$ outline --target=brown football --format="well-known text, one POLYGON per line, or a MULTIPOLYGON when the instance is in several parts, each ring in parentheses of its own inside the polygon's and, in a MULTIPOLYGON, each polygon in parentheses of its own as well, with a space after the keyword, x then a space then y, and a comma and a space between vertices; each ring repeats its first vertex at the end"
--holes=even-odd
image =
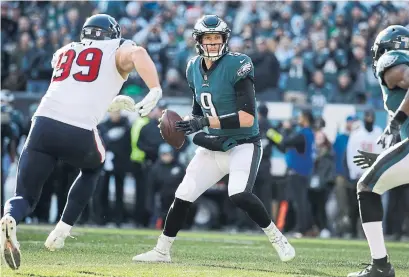
POLYGON ((185 137, 184 132, 180 132, 176 131, 175 122, 183 120, 177 113, 171 110, 165 110, 162 116, 162 118, 159 128, 160 126, 160 131, 162 136, 164 140, 172 146, 177 149, 179 149, 183 146, 185 139, 185 137))

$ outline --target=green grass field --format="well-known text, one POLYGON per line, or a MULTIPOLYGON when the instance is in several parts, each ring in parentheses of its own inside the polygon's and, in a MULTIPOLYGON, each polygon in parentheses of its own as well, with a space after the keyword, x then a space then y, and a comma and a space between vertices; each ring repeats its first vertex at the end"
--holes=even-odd
MULTIPOLYGON (((235 235, 212 232, 180 232, 172 250, 172 264, 155 264, 133 263, 131 259, 136 254, 149 250, 155 245, 159 231, 141 230, 128 230, 75 228, 73 234, 76 239, 68 238, 64 249, 57 252, 50 252, 45 249, 43 244, 51 227, 20 226, 18 233, 22 254, 22 264, 19 270, 13 272, 3 262, 1 276, 28 276, 32 277, 55 276, 61 277, 72 276, 81 276, 85 277, 96 276, 131 276, 135 277, 144 276, 166 277, 171 276, 179 277, 184 276, 229 276, 233 277, 244 276, 248 277, 263 276, 333 276, 346 276, 348 272, 361 268, 360 263, 369 262, 369 251, 365 241, 330 240, 307 239, 296 239, 291 241, 297 250, 297 257, 290 263, 281 263, 273 248, 264 235, 249 235, 241 234, 235 235)), ((398 276, 409 277, 409 246, 404 243, 388 243, 388 248, 398 276)))

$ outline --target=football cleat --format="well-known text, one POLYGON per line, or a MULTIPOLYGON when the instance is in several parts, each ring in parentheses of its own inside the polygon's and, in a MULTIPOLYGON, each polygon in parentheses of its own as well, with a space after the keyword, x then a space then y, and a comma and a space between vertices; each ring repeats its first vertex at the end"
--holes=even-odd
POLYGON ((54 250, 62 249, 64 246, 65 239, 71 235, 67 232, 63 232, 59 230, 54 229, 49 235, 45 243, 44 244, 47 249, 51 251, 56 251, 54 250))
POLYGON ((171 262, 170 252, 169 254, 169 252, 165 253, 164 253, 160 251, 155 247, 153 250, 134 256, 132 260, 138 262, 171 262))
POLYGON ((291 261, 295 256, 295 250, 291 244, 288 241, 285 236, 281 234, 277 234, 274 238, 270 239, 270 241, 277 252, 281 260, 281 261, 286 262, 291 261))
POLYGON ((1 251, 3 258, 10 268, 14 270, 20 268, 21 256, 19 248, 19 244, 17 240, 16 231, 16 222, 14 218, 9 215, 5 215, 0 221, 1 227, 1 251))
POLYGON ((361 271, 348 274, 348 277, 395 277, 395 272, 393 267, 389 262, 386 264, 381 266, 374 263, 370 264, 366 264, 366 268, 365 268, 361 271))

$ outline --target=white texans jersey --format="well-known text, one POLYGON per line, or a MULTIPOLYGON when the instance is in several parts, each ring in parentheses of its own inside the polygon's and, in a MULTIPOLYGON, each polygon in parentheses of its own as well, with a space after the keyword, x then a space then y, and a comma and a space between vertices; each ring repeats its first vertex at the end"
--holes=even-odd
MULTIPOLYGON (((99 41, 95 40, 84 40, 80 42, 73 42, 57 50, 53 56, 52 65, 54 69, 50 85, 37 110, 34 115, 47 117, 78 127, 90 130, 95 129, 98 124, 103 118, 112 100, 119 92, 123 84, 126 80, 119 73, 116 66, 116 50, 120 47, 121 39, 99 41)), ((125 41, 123 45, 134 42, 129 41, 125 41)))

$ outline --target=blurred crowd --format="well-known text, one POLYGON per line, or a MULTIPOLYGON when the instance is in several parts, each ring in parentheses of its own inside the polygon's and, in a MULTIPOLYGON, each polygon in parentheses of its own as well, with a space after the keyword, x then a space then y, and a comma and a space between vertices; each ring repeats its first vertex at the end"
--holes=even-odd
MULTIPOLYGON (((24 115, 13 107, 13 93, 26 92, 39 96, 46 92, 52 72, 50 61, 54 52, 67 43, 78 40, 82 24, 90 14, 106 13, 115 17, 121 25, 123 38, 133 40, 147 49, 155 63, 160 75, 165 96, 192 97, 184 77, 187 61, 195 54, 194 41, 191 35, 195 21, 203 14, 216 14, 222 17, 232 29, 229 45, 230 50, 248 54, 254 62, 257 99, 261 101, 288 101, 319 108, 329 103, 367 104, 375 108, 383 105, 378 82, 373 75, 370 49, 378 32, 390 24, 409 25, 409 6, 407 2, 370 1, 326 2, 287 1, 275 2, 204 1, 162 2, 98 1, 21 1, 1 3, 1 89, 14 92, 1 94, 2 146, 2 197, 5 182, 13 182, 13 172, 8 165, 14 165, 30 126, 29 115, 24 115)), ((103 225, 111 223, 120 226, 129 221, 138 226, 161 228, 167 211, 173 200, 175 189, 183 177, 186 166, 192 154, 192 145, 188 140, 179 152, 162 141, 157 124, 162 111, 168 103, 161 101, 148 117, 131 121, 124 115, 113 113, 98 127, 107 149, 106 162, 95 194, 81 221, 103 225), (131 180, 134 199, 127 200, 127 180, 131 180), (113 189, 115 198, 109 198, 113 189), (126 208, 127 201, 133 204, 126 208)), ((254 191, 264 203, 280 228, 300 236, 359 236, 359 216, 354 185, 362 172, 351 164, 352 155, 347 153, 351 133, 360 134, 354 143, 353 153, 363 148, 371 152, 375 137, 374 114, 369 111, 361 120, 353 115, 348 117, 345 130, 339 134, 332 144, 322 130, 325 124, 322 118, 308 124, 314 130, 315 142, 313 172, 307 176, 308 182, 296 184, 304 185, 302 194, 288 192, 289 176, 271 176, 271 153, 276 146, 264 138, 264 154, 254 191), (304 227, 297 221, 297 211, 301 208, 304 227)), ((187 227, 254 229, 254 224, 231 204, 225 191, 226 177, 199 199, 188 220, 187 227)), ((79 171, 61 162, 48 180, 38 207, 31 217, 41 222, 49 222, 51 195, 56 195, 58 204, 56 221, 63 210, 68 190, 79 171)), ((409 196, 406 186, 392 190, 384 199, 386 232, 399 238, 409 229, 405 213, 409 196)), ((139 76, 134 71, 122 88, 122 94, 139 97, 148 91, 139 76)), ((286 137, 296 133, 299 123, 288 120, 275 127, 286 137)), ((264 136, 271 124, 267 118, 268 110, 262 105, 259 109, 261 130, 264 136)))
MULTIPOLYGON (((376 106, 381 104, 379 85, 372 73, 370 49, 378 32, 390 24, 400 24, 405 26, 409 25, 409 4, 404 1, 347 1, 343 2, 327 1, 322 2, 294 1, 255 2, 227 1, 174 1, 152 2, 109 1, 20 1, 16 2, 2 2, 1 53, 2 68, 1 72, 2 88, 14 91, 26 91, 45 94, 52 70, 50 62, 53 53, 60 47, 72 41, 78 40, 82 24, 89 15, 97 13, 107 13, 119 20, 122 30, 122 36, 146 47, 153 59, 160 73, 165 96, 191 96, 185 81, 185 70, 188 59, 195 54, 192 29, 196 20, 203 14, 218 14, 231 26, 230 50, 244 52, 252 58, 255 67, 257 99, 268 101, 291 101, 321 106, 327 103, 369 103, 376 106)), ((146 89, 135 72, 123 87, 122 93, 130 95, 145 94, 146 89)))

